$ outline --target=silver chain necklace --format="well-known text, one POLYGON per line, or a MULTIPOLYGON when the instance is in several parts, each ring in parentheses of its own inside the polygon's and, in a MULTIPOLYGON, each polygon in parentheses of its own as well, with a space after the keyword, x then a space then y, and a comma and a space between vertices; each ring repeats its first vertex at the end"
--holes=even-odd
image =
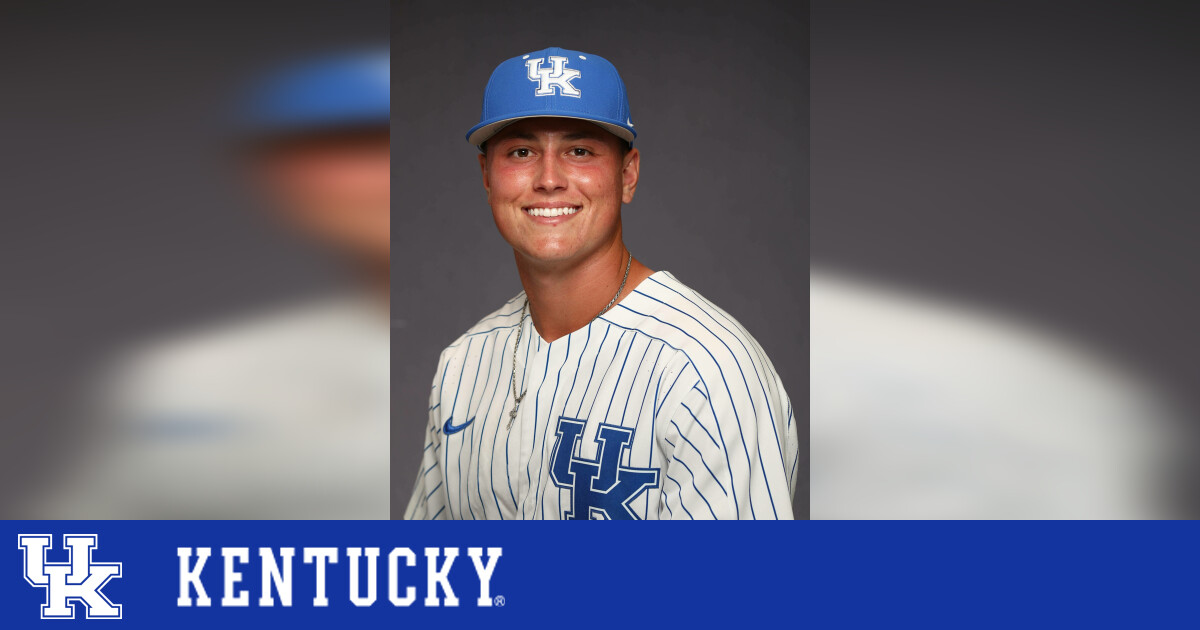
MULTIPOLYGON (((521 317, 518 324, 518 331, 513 350, 513 368, 510 382, 514 399, 514 403, 506 429, 510 430, 517 416, 520 404, 528 392, 527 388, 518 395, 516 384, 516 365, 517 355, 523 331, 523 322, 526 317, 529 302, 526 297, 522 310, 521 317)), ((615 304, 626 284, 632 261, 632 254, 629 253, 623 278, 617 292, 607 305, 587 323, 589 325, 605 313, 615 304)))

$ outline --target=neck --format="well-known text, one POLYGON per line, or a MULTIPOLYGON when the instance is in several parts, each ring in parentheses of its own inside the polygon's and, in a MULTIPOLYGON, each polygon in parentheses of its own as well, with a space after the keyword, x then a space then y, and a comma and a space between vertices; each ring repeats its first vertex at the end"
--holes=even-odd
POLYGON ((390 283, 390 269, 385 267, 376 271, 370 278, 372 291, 378 298, 381 304, 390 310, 391 281, 390 283))
MULTIPOLYGON (((544 340, 551 342, 587 325, 613 300, 624 276, 629 254, 623 243, 619 240, 605 250, 580 263, 568 267, 550 268, 539 266, 516 254, 518 271, 529 302, 530 314, 534 325, 544 340)), ((654 272, 635 259, 629 263, 629 274, 617 302, 633 291, 641 281, 654 272)))

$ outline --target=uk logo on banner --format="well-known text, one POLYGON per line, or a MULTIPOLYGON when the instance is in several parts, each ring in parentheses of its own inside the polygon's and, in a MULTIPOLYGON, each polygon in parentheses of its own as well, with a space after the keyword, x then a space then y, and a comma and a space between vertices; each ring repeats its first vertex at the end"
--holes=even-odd
POLYGON ((63 544, 68 553, 68 561, 64 563, 53 563, 46 561, 47 551, 52 548, 52 536, 44 534, 18 535, 18 547, 23 551, 25 580, 33 587, 46 589, 46 599, 41 608, 41 619, 75 619, 76 602, 85 606, 87 619, 122 619, 122 606, 112 602, 102 592, 109 580, 122 576, 122 563, 94 562, 92 554, 98 545, 98 536, 91 534, 68 534, 63 536, 63 544))

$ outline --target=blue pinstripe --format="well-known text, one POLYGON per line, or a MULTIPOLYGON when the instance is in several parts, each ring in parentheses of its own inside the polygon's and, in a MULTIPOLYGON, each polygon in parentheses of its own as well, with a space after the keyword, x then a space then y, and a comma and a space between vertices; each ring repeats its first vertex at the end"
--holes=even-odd
MULTIPOLYGON (((687 366, 682 366, 679 370, 676 375, 675 381, 673 381, 671 387, 668 388, 666 394, 665 394, 655 410, 654 414, 656 417, 660 411, 661 413, 662 406, 665 405, 666 400, 670 395, 687 366)), ((689 356, 689 363, 691 362, 689 356)))
POLYGON ((680 490, 678 502, 679 505, 689 517, 690 520, 695 520, 693 515, 691 513, 687 508, 682 499, 683 489, 680 483, 669 475, 666 475, 666 478, 670 481, 674 482, 680 490))
MULTIPOLYGON (((630 309, 622 304, 617 304, 637 314, 659 322, 667 326, 674 328, 684 335, 695 341, 697 345, 708 353, 721 377, 727 393, 731 401, 731 408, 738 426, 740 439, 742 443, 748 466, 752 468, 752 463, 744 436, 744 430, 742 426, 740 415, 737 410, 736 404, 732 404, 733 398, 732 392, 720 363, 708 348, 693 336, 674 324, 671 324, 651 315, 647 315, 630 309)), ((761 458, 759 458, 760 467, 764 477, 764 485, 767 490, 773 512, 775 511, 773 497, 769 484, 766 479, 767 475, 761 458)), ((749 499, 749 503, 752 517, 756 518, 753 499, 753 494, 751 493, 749 499)), ((720 422, 717 422, 719 435, 721 432, 720 422)), ((716 417, 715 407, 713 410, 714 418, 716 417)))
MULTIPOLYGON (((499 426, 494 436, 492 448, 492 455, 490 461, 491 464, 489 473, 492 479, 490 484, 493 490, 495 496, 495 477, 494 473, 495 453, 495 447, 498 440, 499 432, 499 426)), ((508 479, 508 485, 514 508, 517 504, 514 493, 511 486, 511 479, 508 479)), ((510 338, 516 333, 516 329, 518 325, 514 324, 511 328, 508 338, 510 338)), ((506 479, 508 478, 507 471, 508 454, 507 453, 507 440, 506 443, 505 459, 506 465, 506 479)), ((508 400, 509 393, 506 389, 506 395, 501 404, 508 400)), ((507 337, 504 347, 508 347, 508 341, 507 337)), ((498 498, 497 500, 497 506, 499 510, 498 498)), ((505 422, 501 419, 501 423, 505 422)))
MULTIPOLYGON (((646 387, 642 401, 639 407, 639 412, 645 405, 645 401, 648 394, 653 375, 663 351, 666 346, 660 342, 658 355, 656 355, 655 361, 648 374, 646 387)), ((650 467, 653 460, 656 443, 655 423, 656 419, 654 413, 651 416, 651 432, 650 447, 648 450, 646 467, 650 467)), ((648 514, 650 497, 647 493, 646 500, 646 506, 644 512, 643 519, 648 519, 648 514)), ((624 423, 624 419, 622 419, 622 427, 624 423)), ((656 397, 657 395, 657 386, 656 388, 656 397)))
POLYGON ((678 425, 672 420, 670 424, 674 425, 681 438, 691 446, 697 453, 700 457, 701 461, 725 496, 729 496, 725 490, 719 479, 708 465, 703 456, 703 454, 684 434, 678 425))
MULTIPOLYGON (((528 386, 527 379, 528 366, 530 362, 529 357, 533 350, 533 343, 531 342, 526 344, 526 357, 522 364, 522 374, 520 382, 528 386)), ((510 469, 508 465, 508 442, 506 438, 506 475, 510 476, 509 485, 511 491, 511 476, 510 469)), ((520 503, 522 518, 524 518, 525 512, 525 502, 523 499, 520 503)), ((530 337, 534 336, 532 321, 530 321, 530 337)), ((512 438, 510 430, 508 439, 512 438)), ((528 391, 527 389, 522 391, 528 391)))
POLYGON ((692 478, 692 484, 695 491, 705 503, 709 510, 715 521, 717 518, 708 500, 700 491, 695 482, 695 475, 687 464, 672 454, 672 459, 677 462, 678 462, 688 471, 692 478))
MULTIPOLYGON (((549 431, 545 431, 542 435, 542 445, 538 452, 540 452, 538 486, 534 496, 541 506, 541 516, 544 521, 545 517, 545 504, 541 497, 541 483, 543 470, 545 446, 545 439, 549 431)), ((563 359, 563 364, 556 373, 555 382, 555 388, 551 398, 550 406, 553 407, 554 402, 557 398, 557 394, 560 383, 562 371, 570 357, 570 336, 567 336, 566 347, 563 359)), ((551 353, 547 352, 547 370, 548 370, 550 354, 551 353)))
MULTIPOLYGON (((472 520, 476 518, 473 510, 470 504, 469 491, 469 481, 467 477, 463 476, 461 472, 462 468, 463 449, 460 448, 457 460, 458 470, 458 476, 462 480, 465 490, 460 493, 460 500, 459 513, 462 514, 462 498, 465 493, 466 497, 467 511, 471 514, 472 520)), ((480 355, 479 360, 471 391, 467 400, 467 410, 466 417, 471 417, 470 408, 470 404, 474 397, 475 392, 478 386, 478 378, 481 371, 489 338, 484 338, 483 344, 480 350, 480 355)), ((468 465, 473 452, 473 437, 478 427, 473 421, 471 428, 471 433, 466 441, 471 447, 468 453, 468 465)))
MULTIPOLYGON (((501 381, 500 377, 502 361, 493 360, 497 369, 497 376, 493 391, 488 403, 481 414, 477 410, 477 417, 482 416, 478 421, 484 423, 480 429, 478 452, 482 453, 482 443, 489 421, 492 417, 495 400, 501 381)), ((483 457, 476 457, 477 492, 482 506, 484 502, 481 492, 482 485, 481 472, 483 457)), ((503 511, 498 501, 494 485, 494 476, 489 472, 489 487, 492 492, 499 519, 504 520, 503 511)), ((507 347, 507 337, 505 343, 494 345, 493 356, 507 347)), ((493 457, 487 458, 490 466, 494 461, 495 437, 498 433, 498 426, 495 434, 492 449, 493 457)), ((510 339, 514 331, 509 332, 510 339)), ((491 367, 489 365, 489 380, 491 367)))
MULTIPOLYGON (((465 372, 466 358, 469 358, 470 350, 473 340, 468 342, 467 351, 467 355, 461 363, 461 369, 449 417, 452 421, 456 409, 458 397, 461 390, 462 380, 462 376, 465 372)), ((446 459, 443 470, 449 471, 449 456, 451 448, 443 452, 446 459)), ((446 505, 449 506, 452 499, 449 484, 446 487, 446 505)), ((453 511, 451 508, 449 516, 453 517, 453 511)))
MULTIPOLYGON (((765 356, 762 355, 761 348, 756 348, 753 354, 742 339, 743 335, 736 334, 723 324, 720 323, 712 314, 713 311, 720 313, 722 312, 709 302, 710 309, 705 309, 701 307, 689 298, 673 288, 669 287, 654 279, 650 278, 649 280, 676 294, 694 306, 700 311, 704 313, 715 323, 737 340, 748 357, 754 358, 756 354, 759 361, 766 365, 768 362, 765 356)), ((707 330, 724 345, 733 357, 735 362, 742 373, 744 383, 746 380, 744 370, 737 359, 736 355, 725 341, 719 336, 714 334, 703 324, 693 316, 677 308, 650 296, 646 296, 667 306, 687 316, 707 330)), ((779 452, 781 465, 786 465, 785 457, 782 450, 783 446, 778 434, 770 404, 766 406, 776 444, 779 448, 779 452)), ((770 400, 771 396, 766 392, 765 380, 759 372, 755 362, 751 360, 750 364, 758 381, 765 400, 770 400)), ((741 326, 737 326, 746 338, 753 338, 741 326)), ((753 398, 751 397, 752 408, 754 408, 753 402, 753 398)), ((747 382, 746 386, 749 391, 749 386, 747 382)), ((723 313, 722 317, 727 317, 723 313)))
POLYGON ((554 507, 574 494, 570 488, 550 485, 548 448, 557 416, 580 418, 594 432, 595 423, 635 430, 624 465, 656 468, 676 489, 674 507, 669 486, 656 485, 624 501, 626 506, 643 497, 642 518, 651 518, 652 502, 661 518, 673 518, 678 507, 682 518, 696 519, 697 495, 715 519, 717 507, 741 519, 740 502, 748 503, 746 518, 780 516, 774 498, 781 484, 793 488, 799 459, 794 440, 795 413, 761 346, 727 314, 665 272, 636 287, 628 298, 586 327, 585 341, 544 342, 529 322, 515 322, 522 293, 485 318, 448 347, 429 402, 430 430, 424 450, 426 463, 414 486, 409 514, 431 518, 507 518, 504 511, 517 508, 517 518, 558 518, 554 507), (523 422, 515 443, 511 431, 505 432, 503 462, 497 460, 500 434, 512 401, 503 348, 511 347, 513 336, 525 323, 531 327, 517 384, 535 398, 532 405, 522 405, 523 422), (441 431, 440 421, 473 419, 473 426, 454 444, 441 431), (516 498, 513 465, 525 464, 527 487, 516 498), (475 465, 476 494, 470 494, 470 480, 463 476, 463 458, 475 465), (697 427, 709 438, 711 449, 704 450, 688 435, 697 427), (471 388, 463 383, 472 352, 478 354, 471 388), (697 457, 709 477, 699 480, 688 457, 697 457), (677 469, 687 470, 694 496, 686 493, 677 469), (511 504, 499 503, 502 486, 507 485, 511 504), (487 431, 493 431, 490 453, 482 450, 487 431), (713 417, 717 432, 715 436, 700 415, 713 417), (598 407, 605 388, 610 389, 607 408, 598 407), (461 418, 457 406, 464 390, 468 394, 461 418), (737 430, 739 440, 725 439, 724 429, 737 430), (486 504, 483 485, 490 487, 494 502, 486 504), (644 389, 639 406, 633 407, 637 387, 644 389), (451 384, 449 374, 458 362, 458 379, 451 384), (617 395, 623 396, 621 411, 614 416, 617 395), (748 469, 732 466, 731 459, 747 462, 748 469), (580 379, 584 361, 590 361, 587 377, 580 379), (725 395, 713 398, 718 379, 725 395), (658 414, 665 414, 661 436, 657 424, 658 414), (589 343, 594 331, 600 340, 594 349, 589 343), (505 482, 500 482, 496 464, 504 468, 505 482), (763 493, 771 504, 769 511, 761 507, 763 493), (741 441, 744 461, 733 453, 741 441), (775 406, 780 409, 781 425, 775 425, 775 406), (713 465, 732 483, 728 489, 713 465), (749 382, 751 374, 759 382, 757 392, 749 382), (562 352, 557 368, 550 355, 562 352), (603 369, 598 365, 607 351, 610 355, 603 369), (533 475, 533 457, 538 457, 537 476, 533 475), (771 431, 766 433, 760 423, 770 421, 771 431), (617 333, 612 349, 606 340, 617 333), (715 484, 723 497, 708 490, 715 484), (776 449, 764 443, 774 437, 776 449), (448 466, 453 454, 457 466, 448 466))
POLYGON ((719 448, 723 448, 723 445, 717 443, 709 431, 698 418, 693 410, 687 406, 686 401, 680 404, 691 416, 696 425, 698 425, 703 430, 713 443, 713 444, 719 448))
POLYGON ((591 417, 595 409, 595 405, 599 397, 601 384, 605 382, 605 380, 616 360, 622 342, 627 331, 623 331, 618 338, 613 352, 613 356, 602 375, 596 391, 593 397, 592 403, 589 407, 589 413, 587 418, 591 417))
MULTIPOLYGON (((692 363, 691 357, 683 350, 672 345, 668 341, 656 337, 652 337, 661 340, 665 345, 682 354, 687 358, 689 363, 692 363)), ((736 487, 731 487, 733 497, 735 505, 735 513, 740 519, 740 508, 737 496, 736 487)), ((720 449, 725 453, 727 461, 727 469, 732 471, 732 467, 729 458, 729 448, 723 447, 720 449)), ((722 432, 719 420, 717 423, 718 434, 721 438, 721 444, 724 444, 723 432, 722 432)), ((642 315, 620 303, 615 306, 619 307, 639 315, 642 315)), ((624 328, 607 320, 604 320, 614 326, 624 328)), ((708 389, 706 384, 703 382, 703 378, 701 376, 701 383, 704 384, 706 389, 708 389)), ((712 409, 712 404, 709 400, 710 409, 712 409)), ((716 416, 715 409, 713 409, 714 417, 716 416)), ((752 515, 753 513, 753 508, 751 504, 752 515)), ((664 403, 666 397, 664 395, 664 403)), ((748 458, 748 450, 747 452, 747 460, 748 458)), ((657 409, 655 413, 657 415, 657 409)))
MULTIPOLYGON (((628 345, 624 359, 618 373, 617 381, 613 384, 613 392, 610 398, 610 403, 606 408, 603 422, 607 423, 609 414, 612 410, 616 394, 621 389, 620 384, 625 368, 628 363, 628 359, 637 337, 635 334, 628 345)), ((626 401, 625 408, 628 404, 628 391, 626 397, 626 401)), ((592 404, 594 408, 595 400, 592 404)), ((597 397, 600 394, 598 390, 597 397)), ((619 342, 618 344, 618 352, 619 350, 619 342)), ((622 333, 622 338, 625 336, 622 333)))
POLYGON ((593 360, 591 371, 589 375, 588 381, 583 390, 575 416, 578 418, 581 413, 582 406, 585 399, 595 373, 596 364, 601 354, 608 335, 612 328, 611 325, 605 328, 605 334, 602 338, 600 345, 596 352, 596 360, 593 360))
MULTIPOLYGON (((629 404, 632 399, 632 392, 634 383, 636 383, 638 372, 635 372, 630 384, 625 403, 622 409, 620 424, 623 428, 628 412, 629 404)), ((645 364, 645 359, 652 344, 650 340, 648 340, 642 356, 638 361, 636 365, 641 366, 645 364)), ((647 391, 648 393, 649 384, 652 378, 654 368, 657 364, 657 357, 655 363, 650 369, 647 380, 647 391)), ((634 339, 631 343, 631 348, 636 339, 636 335, 634 339)), ((644 396, 641 404, 644 404, 644 396)))

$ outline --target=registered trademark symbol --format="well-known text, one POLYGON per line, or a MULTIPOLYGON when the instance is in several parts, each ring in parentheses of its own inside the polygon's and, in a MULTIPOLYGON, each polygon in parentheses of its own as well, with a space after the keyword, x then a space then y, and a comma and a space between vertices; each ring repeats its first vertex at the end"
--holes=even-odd
POLYGON ((504 596, 501 595, 494 597, 494 606, 501 607, 505 606, 506 601, 504 596))

